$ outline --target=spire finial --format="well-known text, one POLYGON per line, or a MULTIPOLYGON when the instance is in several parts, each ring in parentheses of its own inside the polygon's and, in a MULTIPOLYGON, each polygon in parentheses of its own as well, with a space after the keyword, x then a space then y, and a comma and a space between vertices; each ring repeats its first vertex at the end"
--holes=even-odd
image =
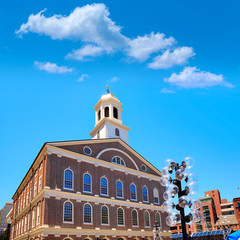
POLYGON ((110 92, 110 86, 106 85, 108 95, 110 92))

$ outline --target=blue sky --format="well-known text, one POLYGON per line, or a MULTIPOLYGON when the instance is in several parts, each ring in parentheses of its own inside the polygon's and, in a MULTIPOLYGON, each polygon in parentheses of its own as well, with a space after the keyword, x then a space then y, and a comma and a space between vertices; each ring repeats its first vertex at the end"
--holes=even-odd
POLYGON ((111 1, 39 1, 13 1, 3 2, 0 11, 1 36, 0 41, 1 121, 0 127, 1 137, 1 189, 0 208, 11 198, 44 142, 70 140, 89 139, 89 132, 94 128, 94 106, 105 90, 105 84, 110 85, 112 93, 123 103, 123 123, 130 127, 128 144, 158 168, 162 168, 165 159, 170 158, 180 161, 187 156, 192 156, 196 162, 193 170, 199 177, 199 193, 195 196, 202 197, 205 191, 219 188, 222 197, 229 200, 240 195, 239 185, 240 127, 240 115, 239 110, 240 96, 239 79, 240 75, 239 12, 240 3, 236 1, 221 2, 217 1, 134 1, 119 0, 111 1))

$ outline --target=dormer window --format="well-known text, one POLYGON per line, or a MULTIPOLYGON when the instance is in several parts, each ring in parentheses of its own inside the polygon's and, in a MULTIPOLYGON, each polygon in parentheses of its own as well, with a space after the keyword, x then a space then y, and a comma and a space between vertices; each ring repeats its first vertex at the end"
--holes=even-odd
POLYGON ((120 133, 118 128, 115 128, 115 136, 120 136, 120 133))
POLYGON ((115 106, 113 109, 113 114, 114 118, 118 119, 118 110, 115 106))
POLYGON ((105 117, 109 117, 109 107, 105 107, 104 112, 105 110, 105 117))

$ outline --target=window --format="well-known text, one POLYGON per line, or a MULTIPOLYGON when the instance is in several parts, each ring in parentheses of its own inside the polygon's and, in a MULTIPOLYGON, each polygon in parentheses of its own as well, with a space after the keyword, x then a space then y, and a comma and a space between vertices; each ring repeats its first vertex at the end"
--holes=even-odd
POLYGON ((90 147, 87 146, 86 145, 83 149, 84 154, 89 155, 93 154, 92 153, 92 151, 90 147))
POLYGON ((120 136, 120 133, 118 128, 115 128, 115 136, 120 136))
POLYGON ((32 212, 32 227, 36 226, 35 225, 35 209, 33 209, 32 212))
POLYGON ((130 196, 131 200, 137 200, 136 195, 136 186, 133 184, 131 184, 130 187, 130 196))
POLYGON ((100 133, 101 132, 97 131, 97 139, 101 138, 100 137, 100 133))
POLYGON ((136 210, 132 210, 132 226, 138 226, 138 215, 136 210))
POLYGON ((90 204, 85 204, 84 207, 84 223, 92 223, 92 218, 91 215, 92 217, 91 213, 92 215, 91 211, 92 213, 91 205, 90 204))
POLYGON ((144 213, 144 221, 145 227, 150 227, 150 220, 149 213, 150 212, 146 211, 144 213))
POLYGON ((148 191, 146 187, 144 187, 142 188, 143 202, 148 202, 148 191))
POLYGON ((39 186, 38 191, 39 193, 42 189, 42 177, 40 177, 39 180, 39 186))
POLYGON ((64 203, 64 222, 71 222, 73 221, 72 214, 73 211, 72 210, 73 207, 71 202, 69 201, 68 201, 64 203))
POLYGON ((83 191, 86 192, 92 192, 92 188, 91 183, 92 185, 91 181, 92 183, 91 179, 91 175, 87 173, 85 173, 83 179, 84 183, 84 187, 83 191))
POLYGON ((105 107, 104 111, 105 115, 105 117, 109 117, 109 107, 105 107))
POLYGON ((159 193, 157 189, 158 188, 154 188, 153 192, 154 198, 154 204, 159 204, 159 193))
POLYGON ((98 122, 101 118, 101 110, 99 110, 98 113, 98 122))
POLYGON ((37 225, 41 224, 40 223, 40 203, 37 208, 37 225))
POLYGON ((124 161, 121 157, 117 156, 114 156, 112 159, 112 163, 115 163, 116 164, 125 166, 125 162, 124 161))
POLYGON ((121 198, 123 198, 123 185, 121 181, 119 179, 116 183, 116 197, 121 198))
POLYGON ((104 177, 102 177, 100 181, 101 189, 101 195, 108 195, 108 180, 104 177))
POLYGON ((26 231, 27 227, 27 216, 26 214, 25 219, 24 231, 26 231))
POLYGON ((35 183, 34 186, 34 197, 36 197, 37 193, 37 183, 35 183))
POLYGON ((113 109, 113 114, 114 118, 118 119, 118 110, 115 106, 113 109))
POLYGON ((106 206, 102 206, 101 210, 102 218, 102 224, 109 224, 108 217, 108 208, 106 206))
POLYGON ((118 208, 117 211, 117 221, 118 225, 124 225, 124 212, 122 208, 118 208))
POLYGON ((68 169, 65 169, 64 174, 64 188, 69 189, 73 189, 73 174, 72 170, 68 169))
POLYGON ((29 212, 28 217, 28 231, 30 229, 31 223, 30 216, 31 216, 29 212))
MULTIPOLYGON (((26 202, 28 205, 29 201, 29 193, 27 192, 26 202)), ((27 191, 28 191, 28 190, 27 189, 27 191)))
POLYGON ((147 169, 146 165, 142 164, 141 167, 142 171, 146 172, 147 170, 147 169))
POLYGON ((160 213, 156 212, 155 217, 156 223, 157 221, 158 226, 161 226, 160 221, 160 213))

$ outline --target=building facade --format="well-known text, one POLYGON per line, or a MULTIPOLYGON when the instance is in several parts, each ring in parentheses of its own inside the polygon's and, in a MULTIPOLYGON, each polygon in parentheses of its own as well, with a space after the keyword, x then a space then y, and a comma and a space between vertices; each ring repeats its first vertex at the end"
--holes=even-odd
MULTIPOLYGON (((221 199, 220 193, 218 189, 205 192, 205 197, 199 199, 201 202, 201 206, 199 210, 202 212, 203 216, 202 220, 187 227, 187 232, 190 236, 193 233, 206 232, 217 231, 215 230, 231 229, 231 231, 235 231, 240 230, 240 198, 234 198, 232 202, 229 202, 225 199, 221 199)), ((170 227, 171 232, 174 234, 178 234, 182 233, 181 224, 175 225, 177 226, 170 227)))
POLYGON ((95 106, 96 125, 90 133, 92 140, 56 142, 45 143, 18 188, 13 197, 12 226, 10 239, 44 239, 49 240, 56 239, 60 240, 101 239, 109 240, 146 239, 153 239, 153 227, 156 221, 161 227, 161 235, 164 240, 172 236, 165 223, 166 214, 161 206, 163 201, 162 196, 164 189, 159 183, 161 173, 151 164, 128 145, 128 128, 122 124, 122 107, 118 99, 109 93, 103 96, 95 106))
POLYGON ((7 227, 7 215, 12 208, 13 204, 12 202, 6 202, 5 206, 0 210, 0 236, 1 234, 7 227))

